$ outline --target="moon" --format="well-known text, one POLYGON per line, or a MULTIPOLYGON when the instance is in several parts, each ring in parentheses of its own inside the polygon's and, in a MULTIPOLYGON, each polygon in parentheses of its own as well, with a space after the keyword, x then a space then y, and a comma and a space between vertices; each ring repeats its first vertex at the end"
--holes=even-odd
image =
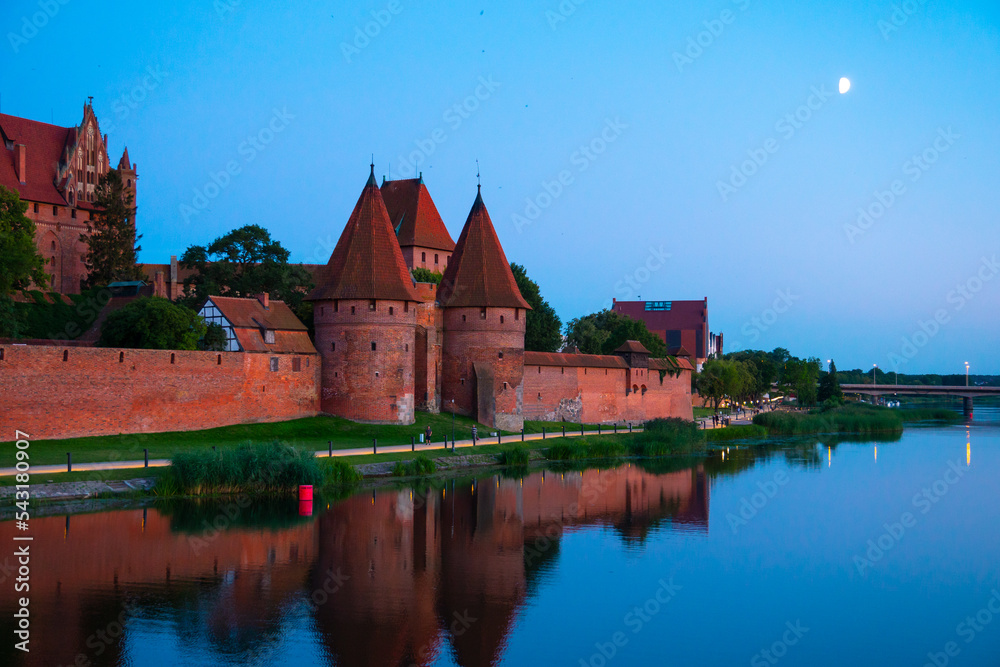
POLYGON ((845 77, 840 79, 839 86, 839 92, 842 94, 846 94, 850 90, 851 86, 851 81, 845 77))

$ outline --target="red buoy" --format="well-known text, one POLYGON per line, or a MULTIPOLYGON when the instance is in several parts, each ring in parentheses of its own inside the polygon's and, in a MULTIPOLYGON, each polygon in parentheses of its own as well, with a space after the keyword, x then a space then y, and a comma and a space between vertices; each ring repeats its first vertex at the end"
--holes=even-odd
POLYGON ((300 501, 313 501, 313 485, 299 485, 299 491, 298 496, 300 501))

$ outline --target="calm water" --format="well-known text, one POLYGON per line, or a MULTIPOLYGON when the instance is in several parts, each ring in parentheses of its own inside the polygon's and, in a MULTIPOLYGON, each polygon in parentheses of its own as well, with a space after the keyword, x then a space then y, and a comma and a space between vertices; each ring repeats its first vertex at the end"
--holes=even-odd
MULTIPOLYGON (((719 451, 707 460, 658 462, 655 468, 627 465, 612 469, 482 477, 421 487, 361 493, 301 519, 294 504, 245 507, 187 503, 33 519, 32 650, 28 657, 12 649, 11 580, 7 577, 0 603, 0 665, 655 665, 999 665, 1000 651, 1000 411, 977 406, 976 424, 907 431, 897 442, 783 445, 764 451, 719 451)), ((0 543, 10 545, 14 527, 2 522, 0 543)))

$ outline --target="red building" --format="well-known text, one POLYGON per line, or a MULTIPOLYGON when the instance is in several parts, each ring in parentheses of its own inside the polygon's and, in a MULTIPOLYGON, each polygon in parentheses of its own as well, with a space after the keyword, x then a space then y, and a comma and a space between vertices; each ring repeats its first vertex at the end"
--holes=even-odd
POLYGON ((613 311, 644 322, 649 330, 665 340, 670 355, 693 358, 699 366, 708 358, 722 354, 723 334, 714 334, 709 331, 707 297, 701 301, 614 301, 612 308, 613 311))
MULTIPOLYGON (((40 253, 46 260, 45 271, 51 276, 50 289, 66 294, 80 293, 81 282, 86 276, 85 257, 88 247, 80 239, 81 234, 87 234, 87 224, 93 213, 96 187, 101 177, 112 168, 107 148, 108 136, 102 134, 91 104, 87 102, 83 109, 83 118, 78 126, 62 127, 8 115, 0 114, 0 132, 3 142, 3 156, 0 160, 0 184, 18 193, 22 200, 28 203, 27 215, 36 224, 36 242, 40 253)), ((130 163, 126 148, 116 168, 122 173, 123 182, 135 198, 136 193, 136 165, 130 163)))

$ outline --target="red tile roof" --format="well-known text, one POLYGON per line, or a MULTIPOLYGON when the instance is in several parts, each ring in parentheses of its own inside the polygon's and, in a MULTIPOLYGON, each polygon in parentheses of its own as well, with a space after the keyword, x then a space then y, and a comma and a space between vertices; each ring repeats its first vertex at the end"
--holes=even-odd
POLYGON ((603 368, 619 368, 624 369, 628 367, 623 358, 616 355, 593 355, 573 353, 553 353, 526 351, 524 355, 524 366, 582 367, 603 368))
POLYGON ((415 290, 413 280, 405 263, 385 206, 374 176, 374 167, 371 174, 326 267, 315 275, 317 286, 309 296, 309 300, 338 299, 382 299, 418 302, 422 300, 415 290))
POLYGON ((3 146, 0 158, 0 184, 19 193, 22 200, 32 201, 65 206, 67 202, 55 185, 58 167, 63 159, 68 144, 75 143, 76 128, 65 128, 0 113, 0 128, 6 140, 26 147, 26 182, 22 184, 19 180, 15 164, 16 152, 3 146))
POLYGON ((306 327, 283 301, 277 300, 269 300, 269 308, 265 309, 259 300, 254 298, 241 298, 214 296, 209 296, 210 300, 234 327, 238 328, 271 329, 277 331, 308 331, 306 327))
POLYGON ((501 307, 531 309, 519 290, 480 193, 474 203, 445 273, 438 293, 440 303, 445 307, 501 307))
POLYGON ((234 334, 245 352, 264 352, 302 354, 318 354, 306 331, 275 331, 275 342, 271 344, 266 343, 258 328, 234 328, 234 334))
POLYGON ((380 188, 391 223, 395 230, 400 247, 415 246, 442 250, 450 253, 455 247, 455 243, 444 224, 428 191, 421 178, 390 181, 384 182, 380 188))
POLYGON ((632 340, 628 340, 615 350, 615 352, 627 352, 638 353, 651 354, 649 350, 643 346, 640 342, 632 340))

